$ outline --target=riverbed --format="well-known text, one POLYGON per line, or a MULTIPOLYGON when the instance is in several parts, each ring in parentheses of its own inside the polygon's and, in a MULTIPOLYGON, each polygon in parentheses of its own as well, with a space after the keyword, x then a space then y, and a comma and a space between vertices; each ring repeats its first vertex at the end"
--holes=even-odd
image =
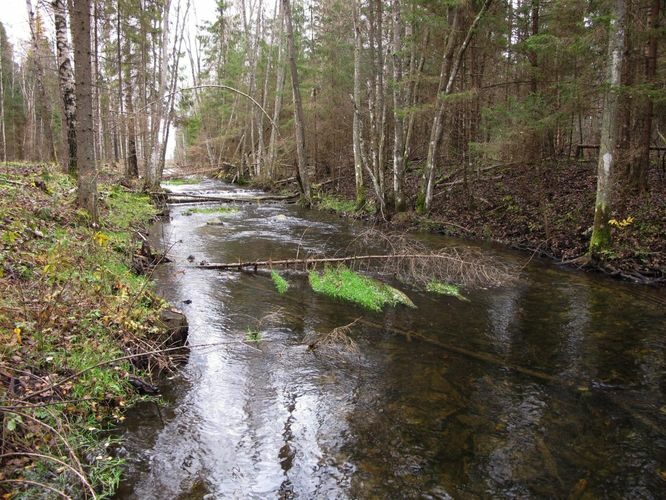
MULTIPOLYGON (((150 230, 151 244, 167 252, 172 262, 156 269, 157 292, 188 315, 191 345, 216 344, 192 349, 181 371, 160 383, 166 405, 144 404, 130 411, 122 430, 124 444, 119 453, 127 463, 118 498, 544 498, 660 498, 666 490, 666 297, 663 290, 637 286, 558 267, 526 254, 424 234, 412 236, 431 248, 470 246, 511 268, 518 279, 498 288, 468 287, 462 291, 469 301, 429 294, 392 281, 412 299, 418 309, 399 306, 377 314, 313 293, 304 276, 289 275, 290 289, 280 296, 267 275, 195 269, 192 264, 301 256, 312 254, 341 255, 368 225, 292 205, 239 203, 231 213, 188 213, 192 206, 172 206, 170 220, 156 223, 150 230), (312 336, 358 320, 349 330, 356 350, 307 348, 312 336)), ((169 187, 183 192, 248 196, 254 192, 207 179, 201 184, 169 187)))

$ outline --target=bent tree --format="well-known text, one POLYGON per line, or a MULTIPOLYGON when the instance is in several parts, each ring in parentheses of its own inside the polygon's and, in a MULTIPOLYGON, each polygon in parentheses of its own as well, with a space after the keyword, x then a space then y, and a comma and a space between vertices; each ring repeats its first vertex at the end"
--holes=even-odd
POLYGON ((614 170, 617 160, 617 144, 619 136, 619 119, 618 90, 620 86, 625 44, 625 15, 626 11, 625 0, 615 0, 608 30, 608 47, 606 81, 607 87, 602 118, 600 144, 597 171, 597 189, 593 230, 590 242, 589 253, 591 258, 597 258, 604 251, 609 249, 611 244, 611 235, 609 222, 611 210, 611 195, 614 170))

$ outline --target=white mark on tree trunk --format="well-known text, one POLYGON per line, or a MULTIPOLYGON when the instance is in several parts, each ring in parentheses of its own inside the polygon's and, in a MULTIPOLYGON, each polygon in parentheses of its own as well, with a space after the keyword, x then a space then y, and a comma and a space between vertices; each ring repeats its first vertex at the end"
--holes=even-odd
POLYGON ((606 176, 610 175, 610 171, 612 163, 613 158, 612 153, 608 152, 604 154, 603 159, 604 172, 606 176))

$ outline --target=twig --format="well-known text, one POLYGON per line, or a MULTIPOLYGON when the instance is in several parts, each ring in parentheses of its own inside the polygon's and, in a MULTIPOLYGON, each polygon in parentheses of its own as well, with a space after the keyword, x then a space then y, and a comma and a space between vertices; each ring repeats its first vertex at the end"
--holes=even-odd
MULTIPOLYGON (((255 350, 261 351, 241 341, 225 341, 205 344, 191 345, 187 345, 149 351, 119 357, 101 362, 83 369, 78 372, 63 379, 54 384, 53 387, 57 387, 69 381, 77 378, 89 371, 93 369, 112 364, 118 362, 145 356, 195 348, 211 347, 225 345, 236 344, 240 344, 255 350)), ((46 388, 26 395, 23 400, 30 399, 45 392, 51 388, 46 388)))
POLYGON ((51 491, 68 500, 72 500, 72 498, 61 491, 55 488, 45 484, 35 481, 24 479, 1 479, 0 483, 26 484, 38 486, 51 491))
POLYGON ((28 452, 13 452, 11 453, 7 453, 0 455, 0 459, 7 457, 14 456, 24 456, 40 458, 52 461, 61 465, 72 471, 83 483, 86 487, 91 493, 93 499, 98 498, 94 490, 91 485, 88 481, 83 474, 78 471, 73 467, 65 462, 55 457, 48 455, 38 453, 28 452))

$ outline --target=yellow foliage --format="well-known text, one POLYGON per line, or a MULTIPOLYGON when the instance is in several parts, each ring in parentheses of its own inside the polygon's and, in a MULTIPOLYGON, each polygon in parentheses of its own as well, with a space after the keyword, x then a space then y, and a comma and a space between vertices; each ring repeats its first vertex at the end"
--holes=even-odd
POLYGON ((109 236, 100 231, 97 231, 93 237, 94 242, 101 247, 105 248, 109 246, 110 240, 109 236))
POLYGON ((21 345, 22 341, 21 332, 21 328, 17 327, 15 327, 13 331, 15 337, 18 344, 21 345))
POLYGON ((634 222, 634 217, 632 216, 628 216, 628 217, 620 221, 619 221, 615 219, 610 219, 608 223, 612 226, 622 229, 623 229, 630 225, 634 222))

